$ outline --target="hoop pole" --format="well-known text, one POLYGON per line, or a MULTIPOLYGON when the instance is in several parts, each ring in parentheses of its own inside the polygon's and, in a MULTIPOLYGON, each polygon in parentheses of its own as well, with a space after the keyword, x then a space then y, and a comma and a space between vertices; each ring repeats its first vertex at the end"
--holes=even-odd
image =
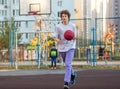
POLYGON ((17 40, 18 42, 17 37, 17 32, 15 32, 16 36, 16 56, 15 54, 16 58, 15 63, 15 68, 18 69, 18 51, 17 40))

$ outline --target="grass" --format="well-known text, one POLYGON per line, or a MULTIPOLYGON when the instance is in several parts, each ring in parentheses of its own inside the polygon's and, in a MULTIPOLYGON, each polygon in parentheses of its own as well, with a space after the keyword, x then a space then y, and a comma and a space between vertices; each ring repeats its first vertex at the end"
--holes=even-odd
MULTIPOLYGON (((108 69, 119 70, 120 69, 120 65, 113 66, 101 65, 94 66, 86 65, 76 65, 78 66, 73 66, 73 68, 78 69, 103 69, 101 70, 108 69)), ((34 65, 30 65, 28 66, 18 66, 18 69, 24 69, 22 70, 27 69, 29 70, 30 69, 50 69, 50 66, 44 65, 40 66, 40 68, 37 67, 39 66, 34 65)), ((12 69, 16 69, 14 65, 13 67, 11 66, 0 66, 0 70, 5 70, 12 69)), ((62 65, 57 65, 57 69, 64 69, 64 66, 62 65)))

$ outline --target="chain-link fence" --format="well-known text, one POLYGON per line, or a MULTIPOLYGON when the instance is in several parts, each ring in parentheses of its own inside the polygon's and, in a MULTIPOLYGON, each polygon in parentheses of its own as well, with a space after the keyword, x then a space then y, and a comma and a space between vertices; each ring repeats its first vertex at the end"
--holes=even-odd
MULTIPOLYGON (((23 21, 15 21, 14 23, 15 29, 11 35, 13 34, 14 35, 10 40, 11 47, 6 50, 1 49, 0 56, 1 63, 3 60, 3 64, 5 62, 11 62, 12 64, 17 66, 25 64, 26 66, 27 62, 31 62, 33 66, 34 65, 40 66, 42 63, 46 65, 49 60, 49 52, 50 44, 52 44, 52 38, 54 35, 55 26, 59 23, 60 23, 60 19, 41 19, 43 20, 38 20, 38 23, 35 23, 37 22, 33 20, 23 21), (40 58, 40 62, 39 60, 40 58), (6 61, 7 60, 9 61, 6 61)), ((95 40, 94 50, 97 58, 98 54, 99 46, 106 47, 106 50, 107 49, 111 48, 112 53, 115 55, 119 55, 119 32, 119 18, 96 18, 95 28, 96 28, 94 36, 95 40), (110 23, 110 27, 109 32, 114 35, 114 39, 111 40, 106 38, 105 37, 108 31, 108 26, 110 23), (106 40, 110 40, 108 42, 108 44, 106 40), (114 46, 111 45, 115 44, 114 45, 114 46), (111 43, 109 42, 112 41, 111 43), (114 52, 113 50, 114 48, 114 52), (107 47, 108 45, 108 48, 107 47)), ((79 61, 82 60, 86 60, 87 56, 87 49, 92 47, 93 41, 93 35, 91 27, 91 20, 90 18, 87 18, 83 19, 72 19, 70 20, 71 22, 76 24, 77 32, 77 36, 76 43, 77 41, 76 47, 74 59, 79 61)))

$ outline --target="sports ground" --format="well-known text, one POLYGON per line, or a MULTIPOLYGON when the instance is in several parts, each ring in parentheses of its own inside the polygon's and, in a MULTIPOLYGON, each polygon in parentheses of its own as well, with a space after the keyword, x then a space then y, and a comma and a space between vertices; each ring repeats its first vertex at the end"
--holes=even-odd
MULTIPOLYGON (((3 89, 63 89, 63 84, 64 84, 63 80, 64 76, 64 70, 23 70, 19 70, 15 71, 13 70, 11 71, 0 71, 0 88, 3 89)), ((70 89, 120 89, 120 70, 109 70, 111 69, 101 70, 91 69, 87 70, 83 70, 79 69, 81 70, 76 70, 77 74, 76 84, 70 86, 70 89)))

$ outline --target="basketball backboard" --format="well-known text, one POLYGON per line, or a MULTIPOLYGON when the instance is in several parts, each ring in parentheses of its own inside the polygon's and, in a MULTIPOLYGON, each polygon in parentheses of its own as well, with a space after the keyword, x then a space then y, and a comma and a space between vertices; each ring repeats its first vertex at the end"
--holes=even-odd
POLYGON ((32 15, 30 14, 28 13, 30 12, 35 12, 36 13, 37 11, 37 15, 50 15, 51 13, 51 0, 19 0, 19 11, 20 13, 18 14, 23 15, 32 15))

